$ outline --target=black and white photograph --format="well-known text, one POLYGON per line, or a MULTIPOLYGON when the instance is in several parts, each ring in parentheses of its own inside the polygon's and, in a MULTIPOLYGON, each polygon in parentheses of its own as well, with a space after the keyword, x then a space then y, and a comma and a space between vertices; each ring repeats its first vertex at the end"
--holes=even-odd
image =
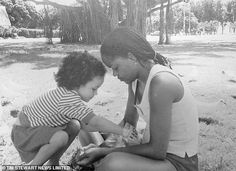
POLYGON ((59 170, 76 171, 236 171, 236 0, 0 0, 0 170, 7 171, 59 170))

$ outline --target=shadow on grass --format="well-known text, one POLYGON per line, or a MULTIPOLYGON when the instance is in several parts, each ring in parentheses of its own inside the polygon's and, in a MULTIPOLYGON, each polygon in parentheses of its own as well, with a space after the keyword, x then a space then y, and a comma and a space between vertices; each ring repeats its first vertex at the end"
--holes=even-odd
MULTIPOLYGON (((182 42, 179 44, 175 44, 162 46, 156 45, 158 44, 153 45, 154 49, 156 49, 158 52, 167 54, 170 56, 172 56, 171 59, 176 60, 175 56, 182 56, 182 55, 186 56, 186 55, 191 57, 202 57, 219 58, 226 57, 226 55, 224 54, 222 54, 222 52, 226 53, 230 53, 235 52, 236 54, 236 43, 221 42, 219 43, 209 43, 189 42, 182 42)), ((184 58, 185 60, 187 59, 185 58, 184 58)), ((233 56, 228 56, 231 57, 233 56)))
MULTIPOLYGON (((44 43, 40 42, 28 42, 24 43, 9 43, 1 44, 0 51, 0 67, 5 67, 15 63, 30 63, 36 66, 32 69, 45 69, 53 67, 57 67, 60 63, 62 58, 66 55, 67 52, 78 51, 86 49, 93 55, 100 58, 99 45, 92 45, 70 44, 60 44, 48 45, 44 43)), ((200 57, 219 58, 226 57, 225 53, 236 52, 236 43, 219 42, 214 43, 192 42, 181 42, 177 44, 162 46, 157 45, 155 41, 150 43, 153 44, 154 49, 163 54, 167 54, 174 65, 183 65, 198 66, 202 67, 203 65, 196 64, 188 60, 200 57)))
POLYGON ((29 63, 34 65, 33 69, 37 69, 37 70, 50 68, 59 66, 63 57, 65 57, 69 52, 76 51, 82 51, 86 50, 90 52, 91 50, 91 54, 96 56, 96 57, 100 58, 99 47, 99 45, 94 45, 72 44, 66 44, 56 43, 52 45, 45 44, 45 42, 37 42, 37 40, 34 41, 36 42, 21 42, 15 43, 17 42, 11 42, 1 43, 0 52, 0 67, 7 67, 13 64, 18 63, 29 63))
POLYGON ((60 64, 62 57, 47 57, 41 56, 37 54, 9 54, 11 55, 7 55, 5 58, 1 60, 0 67, 6 67, 12 65, 10 64, 19 63, 30 63, 34 65, 33 69, 37 69, 37 70, 50 68, 55 67, 56 67, 60 64))

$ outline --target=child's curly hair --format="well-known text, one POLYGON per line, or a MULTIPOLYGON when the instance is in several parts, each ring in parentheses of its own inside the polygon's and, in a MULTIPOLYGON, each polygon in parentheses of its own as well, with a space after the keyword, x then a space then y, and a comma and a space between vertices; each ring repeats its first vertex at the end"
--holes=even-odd
POLYGON ((100 76, 104 77, 106 70, 104 66, 101 61, 100 61, 91 55, 86 51, 84 52, 73 52, 63 59, 61 66, 60 66, 58 71, 55 75, 55 79, 58 87, 64 87, 68 89, 68 90, 72 90, 81 86, 79 85, 84 85, 89 81, 91 81, 94 77, 99 76, 100 76))

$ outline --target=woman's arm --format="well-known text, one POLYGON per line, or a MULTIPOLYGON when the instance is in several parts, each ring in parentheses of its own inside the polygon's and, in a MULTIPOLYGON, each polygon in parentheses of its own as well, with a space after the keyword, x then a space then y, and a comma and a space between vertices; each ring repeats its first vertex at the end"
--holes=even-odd
POLYGON ((126 152, 146 157, 154 159, 161 160, 165 159, 168 146, 169 137, 170 133, 172 112, 172 104, 177 100, 175 99, 180 99, 183 95, 183 88, 179 80, 174 76, 168 73, 163 73, 153 78, 150 84, 149 94, 150 110, 150 141, 147 143, 133 146, 118 148, 101 148, 96 150, 95 149, 96 153, 88 153, 81 157, 86 159, 88 163, 90 157, 94 159, 94 155, 99 155, 100 158, 112 152, 126 152))
MULTIPOLYGON (((146 157, 160 160, 165 159, 167 150, 170 132, 171 125, 172 107, 173 102, 176 98, 176 92, 175 94, 176 84, 177 78, 173 78, 173 76, 169 74, 162 73, 152 79, 150 85, 149 92, 150 114, 150 140, 148 143, 129 147, 123 148, 118 148, 111 150, 114 151, 118 151, 127 152, 139 155, 146 157)), ((106 154, 112 152, 106 150, 106 154)))
POLYGON ((133 97, 135 97, 134 93, 132 89, 132 84, 129 84, 128 87, 128 99, 126 107, 125 115, 123 121, 125 125, 125 122, 127 122, 134 126, 135 127, 136 127, 139 116, 137 112, 137 110, 134 106, 134 102, 135 98, 133 97))

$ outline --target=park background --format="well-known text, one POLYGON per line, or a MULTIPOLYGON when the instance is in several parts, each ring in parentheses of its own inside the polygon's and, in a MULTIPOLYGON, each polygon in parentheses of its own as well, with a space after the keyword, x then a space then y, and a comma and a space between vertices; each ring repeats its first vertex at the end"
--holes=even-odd
MULTIPOLYGON (((10 111, 21 108, 24 104, 46 91, 56 86, 53 75, 56 71, 61 59, 69 52, 74 51, 87 50, 100 59, 99 48, 104 36, 116 27, 128 26, 143 34, 152 45, 154 49, 170 59, 174 68, 189 85, 198 104, 200 128, 199 137, 199 171, 232 171, 236 170, 236 79, 236 35, 235 30, 236 0, 209 0, 205 1, 197 0, 94 0, 60 1, 46 0, 40 1, 0 0, 0 97, 1 101, 0 110, 0 164, 20 164, 20 159, 10 139, 11 127, 15 119, 10 115, 10 111)), ((127 98, 127 86, 112 76, 112 72, 109 68, 105 81, 98 94, 89 104, 94 108, 97 114, 105 117, 117 123, 123 115, 127 98)), ((62 157, 61 164, 65 164, 69 159, 80 143, 76 140, 67 152, 62 157)), ((141 120, 138 126, 143 127, 145 123, 141 120)))

